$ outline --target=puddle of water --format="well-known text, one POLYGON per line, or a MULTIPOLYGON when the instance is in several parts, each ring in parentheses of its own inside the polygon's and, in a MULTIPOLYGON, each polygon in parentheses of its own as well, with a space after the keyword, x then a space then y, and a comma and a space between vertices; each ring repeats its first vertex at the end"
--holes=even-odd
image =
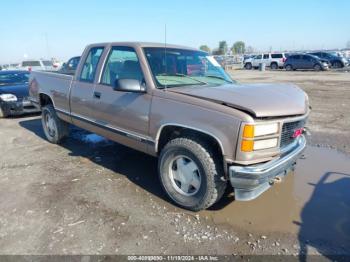
POLYGON ((350 158, 343 154, 333 150, 322 148, 308 147, 305 152, 306 159, 300 159, 294 174, 290 173, 282 183, 275 185, 268 191, 255 200, 247 202, 234 201, 223 208, 218 210, 208 210, 201 212, 201 216, 207 216, 212 219, 215 223, 228 225, 251 232, 269 232, 298 233, 307 239, 316 238, 329 241, 336 241, 344 243, 350 243, 350 158))
POLYGON ((105 138, 96 134, 87 134, 89 135, 85 135, 80 138, 84 141, 84 142, 89 143, 95 144, 103 142, 107 142, 108 140, 105 138))
POLYGON ((105 146, 112 144, 112 142, 107 139, 106 138, 93 133, 91 133, 89 132, 76 127, 71 128, 71 132, 70 137, 77 140, 81 140, 83 142, 91 145, 92 146, 98 146, 107 145, 105 146))

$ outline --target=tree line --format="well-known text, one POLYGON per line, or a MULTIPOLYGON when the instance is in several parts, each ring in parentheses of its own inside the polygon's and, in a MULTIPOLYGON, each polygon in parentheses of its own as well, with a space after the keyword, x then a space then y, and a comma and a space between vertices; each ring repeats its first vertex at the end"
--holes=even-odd
POLYGON ((206 45, 202 45, 198 48, 210 54, 215 55, 225 55, 229 53, 229 51, 233 54, 241 54, 250 53, 254 52, 254 49, 250 46, 246 46, 245 42, 241 41, 237 41, 234 43, 233 44, 230 50, 226 41, 220 41, 218 47, 212 50, 206 45))

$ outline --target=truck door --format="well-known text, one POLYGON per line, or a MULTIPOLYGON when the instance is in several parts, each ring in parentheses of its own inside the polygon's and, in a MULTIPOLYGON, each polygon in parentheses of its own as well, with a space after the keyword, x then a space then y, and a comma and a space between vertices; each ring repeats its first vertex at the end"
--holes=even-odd
POLYGON ((151 102, 151 95, 146 93, 118 91, 113 90, 117 79, 133 79, 138 80, 141 84, 145 83, 144 77, 136 51, 132 47, 124 46, 113 46, 110 50, 102 70, 101 78, 94 89, 98 96, 95 96, 95 109, 96 107, 95 117, 106 130, 106 135, 121 143, 145 151, 147 144, 152 143, 152 140, 148 135, 149 114, 151 102))
POLYGON ((104 49, 104 47, 92 47, 88 53, 85 57, 85 61, 81 61, 84 63, 79 75, 72 84, 71 91, 71 100, 70 104, 73 123, 89 130, 88 121, 94 121, 94 99, 93 99, 95 84, 94 86, 94 81, 96 74, 98 64, 104 49))
POLYGON ((262 60, 262 55, 260 55, 262 54, 258 55, 253 59, 252 63, 253 67, 258 67, 262 60))
POLYGON ((270 66, 270 55, 268 54, 264 54, 263 56, 262 63, 265 63, 266 66, 270 66))

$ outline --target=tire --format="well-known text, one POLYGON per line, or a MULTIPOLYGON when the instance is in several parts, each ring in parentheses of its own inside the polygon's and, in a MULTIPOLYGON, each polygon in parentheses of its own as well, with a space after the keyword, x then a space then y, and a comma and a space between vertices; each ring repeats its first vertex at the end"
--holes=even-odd
POLYGON ((323 70, 322 69, 322 68, 319 64, 315 64, 314 66, 314 70, 317 71, 323 70))
POLYGON ((58 144, 62 142, 64 138, 68 135, 68 124, 60 119, 58 117, 54 108, 51 104, 47 105, 42 108, 42 126, 46 137, 48 141, 54 144, 58 144))
POLYGON ((271 63, 270 67, 271 67, 272 70, 277 70, 279 68, 277 63, 271 63))
MULTIPOLYGON (((214 150, 203 140, 197 138, 187 137, 173 139, 167 143, 161 152, 158 164, 158 170, 161 183, 164 190, 172 201, 180 207, 194 211, 206 209, 218 201, 224 194, 227 183, 224 178, 223 165, 214 150), (186 188, 186 183, 177 179, 173 173, 177 173, 180 169, 187 170, 191 177, 192 182, 187 182, 188 186, 186 188), (183 185, 188 191, 182 189, 183 185), (179 161, 182 168, 179 167, 179 161), (190 168, 195 165, 195 168, 190 168), (193 181, 197 181, 195 184, 193 181)), ((180 176, 184 176, 185 172, 180 172, 180 176)))
POLYGON ((4 118, 8 117, 8 115, 1 107, 0 105, 0 118, 4 118))
POLYGON ((246 70, 251 70, 252 68, 252 64, 250 63, 246 63, 244 67, 246 70))
POLYGON ((285 66, 286 71, 292 71, 293 69, 292 65, 289 64, 285 66))

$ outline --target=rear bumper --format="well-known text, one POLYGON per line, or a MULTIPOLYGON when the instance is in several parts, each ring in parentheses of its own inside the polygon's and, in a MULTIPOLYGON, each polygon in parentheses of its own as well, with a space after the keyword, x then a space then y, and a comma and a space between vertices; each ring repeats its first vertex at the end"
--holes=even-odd
POLYGON ((22 100, 24 101, 10 102, 1 102, 0 107, 1 105, 2 110, 8 115, 19 115, 27 113, 33 113, 40 112, 40 109, 35 106, 32 102, 27 100, 22 100))
POLYGON ((278 158, 265 163, 251 166, 233 166, 229 167, 229 178, 235 192, 235 200, 248 201, 256 198, 272 186, 276 178, 281 178, 289 173, 289 171, 293 170, 297 160, 305 149, 306 144, 306 140, 304 136, 300 136, 296 142, 295 146, 287 153, 278 158))

